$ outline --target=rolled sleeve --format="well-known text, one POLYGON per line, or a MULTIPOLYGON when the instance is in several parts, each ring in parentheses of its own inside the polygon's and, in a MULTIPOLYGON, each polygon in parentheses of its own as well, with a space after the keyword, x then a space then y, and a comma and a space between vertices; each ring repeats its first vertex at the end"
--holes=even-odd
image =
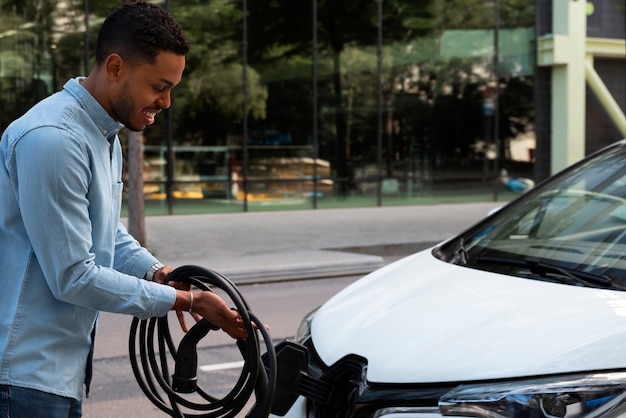
POLYGON ((158 284, 150 282, 146 282, 146 284, 153 284, 152 288, 154 292, 149 299, 153 301, 143 313, 143 314, 134 315, 141 319, 145 319, 153 317, 161 317, 166 315, 172 308, 175 302, 176 296, 176 289, 170 286, 158 284))

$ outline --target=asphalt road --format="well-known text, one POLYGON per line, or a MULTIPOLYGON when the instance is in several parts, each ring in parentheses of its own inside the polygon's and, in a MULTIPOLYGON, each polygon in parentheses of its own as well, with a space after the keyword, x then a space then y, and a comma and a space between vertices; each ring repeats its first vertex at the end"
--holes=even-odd
MULTIPOLYGON (((101 317, 95 355, 93 387, 90 398, 83 400, 83 417, 88 418, 108 418, 131 417, 135 418, 164 417, 168 416, 151 403, 141 390, 132 372, 128 352, 128 340, 131 317, 106 313, 101 317)), ((265 284, 240 286, 240 290, 254 313, 269 326, 272 338, 276 342, 293 337, 302 317, 344 287, 359 277, 353 277, 269 283, 265 284)), ((207 389, 212 396, 221 397, 230 391, 239 375, 241 357, 232 339, 219 331, 202 340, 198 348, 199 379, 203 388, 207 389)), ((183 333, 176 333, 179 327, 171 313, 171 329, 178 339, 183 333)), ((237 416, 245 417, 243 412, 237 416)))
MULTIPOLYGON (((477 203, 406 207, 361 208, 350 210, 299 211, 275 213, 256 213, 175 217, 152 217, 147 219, 151 248, 162 261, 174 265, 207 265, 234 280, 242 291, 252 310, 271 327, 272 340, 276 341, 294 336, 301 318, 359 276, 403 255, 402 251, 417 251, 458 233, 503 203, 477 203), (336 278, 319 279, 332 275, 336 278)), ((85 418, 152 417, 165 417, 143 394, 133 376, 128 357, 128 331, 132 319, 118 315, 104 314, 100 323, 96 346, 92 395, 84 403, 85 418)), ((198 347, 200 366, 213 366, 215 370, 201 372, 200 378, 210 379, 206 386, 216 396, 229 390, 239 369, 227 367, 241 360, 233 341, 224 333, 216 333, 202 340, 198 347)), ((178 331, 178 324, 173 324, 170 329, 178 331)), ((175 341, 183 336, 179 330, 175 341)))

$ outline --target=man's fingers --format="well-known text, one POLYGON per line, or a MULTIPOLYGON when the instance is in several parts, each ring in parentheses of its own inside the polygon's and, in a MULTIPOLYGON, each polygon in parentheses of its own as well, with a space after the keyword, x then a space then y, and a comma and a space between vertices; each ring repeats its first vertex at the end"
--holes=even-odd
POLYGON ((177 281, 172 281, 168 282, 168 284, 173 287, 180 290, 185 290, 190 291, 191 289, 191 284, 177 281))
POLYGON ((188 331, 184 314, 184 312, 180 310, 176 310, 176 315, 180 324, 181 328, 183 331, 183 332, 187 333, 188 331))

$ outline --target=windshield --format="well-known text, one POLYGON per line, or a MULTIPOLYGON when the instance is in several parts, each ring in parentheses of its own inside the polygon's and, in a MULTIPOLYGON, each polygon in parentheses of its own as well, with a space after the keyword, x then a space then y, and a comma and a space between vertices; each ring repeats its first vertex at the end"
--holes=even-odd
POLYGON ((529 278, 586 286, 626 288, 626 144, 622 144, 602 153, 533 190, 513 204, 505 208, 482 224, 443 246, 438 255, 448 261, 469 267, 529 278))

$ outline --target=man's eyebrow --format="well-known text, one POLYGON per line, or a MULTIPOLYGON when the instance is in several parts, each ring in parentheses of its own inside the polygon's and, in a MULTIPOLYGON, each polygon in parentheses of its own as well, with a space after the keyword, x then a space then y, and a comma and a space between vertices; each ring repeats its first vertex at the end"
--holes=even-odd
POLYGON ((166 79, 162 78, 163 79, 159 80, 165 84, 170 85, 168 86, 172 87, 176 85, 172 82, 166 79))

